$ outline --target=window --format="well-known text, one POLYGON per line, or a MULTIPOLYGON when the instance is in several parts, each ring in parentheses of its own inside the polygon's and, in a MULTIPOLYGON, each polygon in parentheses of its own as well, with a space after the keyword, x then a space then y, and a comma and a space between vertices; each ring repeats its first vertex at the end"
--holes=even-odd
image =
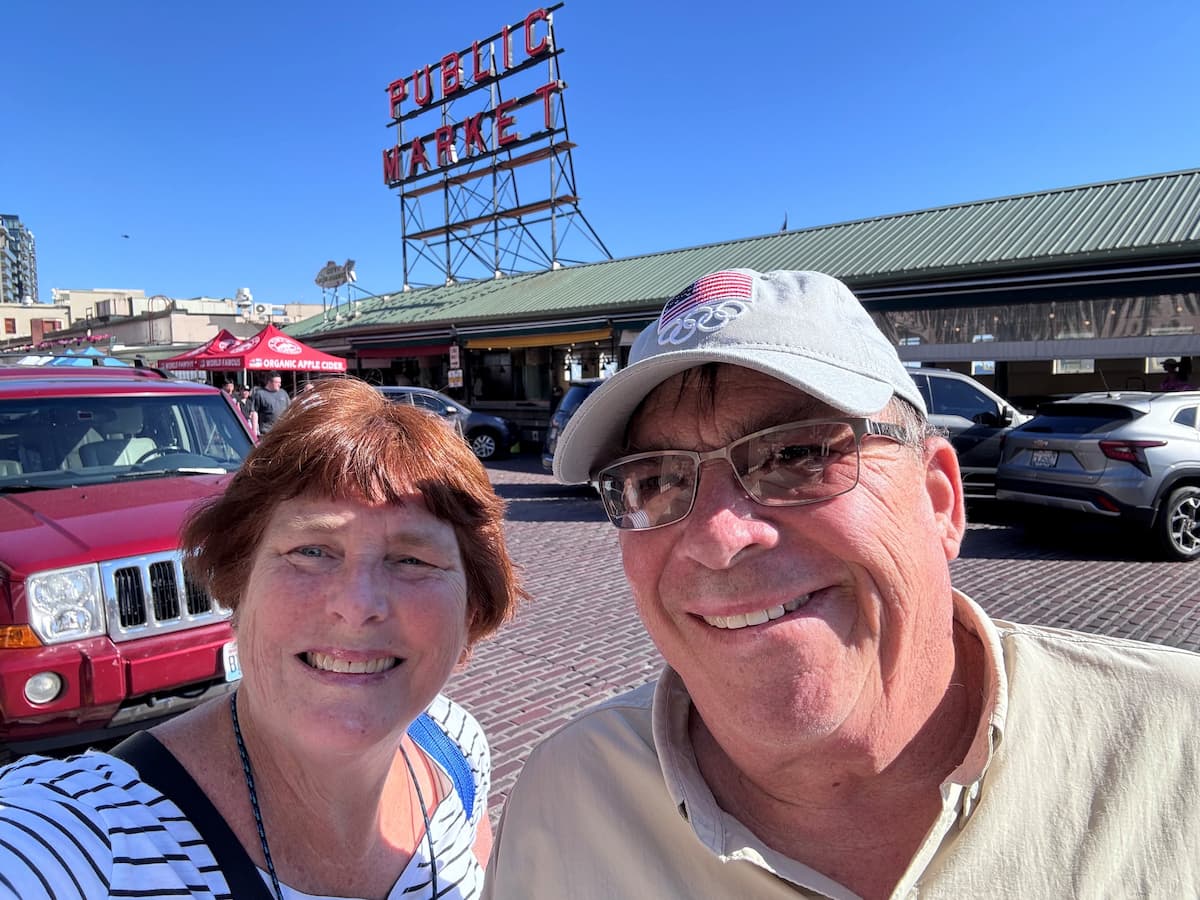
MULTIPOLYGON (((973 360, 971 363, 971 370, 970 374, 974 376, 983 375, 995 375, 995 360, 973 360)), ((992 333, 974 334, 972 338, 972 343, 989 342, 996 340, 992 333)))
POLYGON ((977 417, 987 414, 998 420, 999 411, 996 403, 972 385, 958 380, 938 377, 930 379, 933 402, 931 410, 939 414, 960 416, 969 420, 978 421, 977 417))
POLYGON ((1187 407, 1177 412, 1172 421, 1183 426, 1194 428, 1196 425, 1196 407, 1187 407))
POLYGON ((4 334, 17 334, 16 318, 4 318, 4 334))
POLYGON ((1075 374, 1092 374, 1095 370, 1095 359, 1055 359, 1052 365, 1052 374, 1056 375, 1075 374))

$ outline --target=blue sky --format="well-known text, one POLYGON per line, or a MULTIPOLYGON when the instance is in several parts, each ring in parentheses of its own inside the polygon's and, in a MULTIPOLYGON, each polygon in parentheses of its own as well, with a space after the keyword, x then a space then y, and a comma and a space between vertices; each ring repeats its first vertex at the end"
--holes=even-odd
MULTIPOLYGON (((1031 191, 1200 166, 1200 68, 1195 65, 1200 6, 1192 0, 1161 2, 860 3, 834 4, 785 0, 743 4, 569 0, 555 17, 581 210, 615 257, 776 232, 783 220, 798 228, 1031 191)), ((401 286, 399 200, 382 183, 380 154, 395 138, 386 125, 386 84, 525 17, 533 2, 396 3, 226 0, 205 3, 65 1, 10 4, 4 14, 7 102, 0 156, 0 211, 18 214, 37 236, 41 300, 49 301, 51 288, 125 287, 178 297, 229 296, 248 286, 258 302, 321 302, 313 277, 326 260, 355 258, 361 287, 381 293, 401 286)))

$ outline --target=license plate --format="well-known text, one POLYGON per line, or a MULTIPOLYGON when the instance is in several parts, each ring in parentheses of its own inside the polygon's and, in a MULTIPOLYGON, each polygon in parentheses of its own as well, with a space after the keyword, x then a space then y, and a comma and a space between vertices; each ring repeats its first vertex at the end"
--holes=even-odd
POLYGON ((1059 453, 1054 450, 1033 450, 1031 454, 1031 466, 1035 467, 1050 468, 1056 467, 1059 453))
POLYGON ((236 640, 224 644, 222 650, 222 657, 226 683, 238 680, 242 677, 242 673, 239 660, 236 640))

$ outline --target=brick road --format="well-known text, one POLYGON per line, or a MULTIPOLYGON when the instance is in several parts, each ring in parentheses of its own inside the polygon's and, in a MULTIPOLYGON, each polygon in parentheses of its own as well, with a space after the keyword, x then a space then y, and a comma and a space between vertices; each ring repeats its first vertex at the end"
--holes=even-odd
MULTIPOLYGON (((475 714, 487 732, 493 751, 493 820, 533 744, 580 709, 653 678, 661 659, 639 624, 620 567, 615 536, 596 500, 584 489, 558 485, 541 469, 540 458, 530 455, 490 465, 489 471, 498 493, 508 501, 506 538, 534 599, 496 637, 478 647, 467 667, 453 677, 446 691, 475 714)), ((972 513, 981 520, 970 526, 961 557, 952 567, 954 581, 995 617, 1153 641, 1200 651, 1200 564, 1145 561, 1139 544, 1120 532, 1080 523, 1028 536, 1006 512, 986 507, 972 513)))

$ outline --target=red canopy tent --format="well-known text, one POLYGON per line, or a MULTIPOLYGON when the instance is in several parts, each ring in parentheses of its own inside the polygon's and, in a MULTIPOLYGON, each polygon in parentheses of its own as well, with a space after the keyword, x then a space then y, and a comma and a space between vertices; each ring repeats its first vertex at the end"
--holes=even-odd
POLYGON ((225 329, 221 329, 218 334, 207 342, 183 353, 159 360, 159 367, 168 370, 194 370, 208 368, 197 361, 224 355, 224 350, 242 340, 225 329))
POLYGON ((287 335, 272 324, 268 324, 263 330, 250 338, 238 339, 224 330, 207 343, 184 353, 160 360, 158 365, 165 370, 214 370, 221 371, 244 370, 290 372, 318 372, 329 373, 346 371, 346 360, 312 348, 287 335))

